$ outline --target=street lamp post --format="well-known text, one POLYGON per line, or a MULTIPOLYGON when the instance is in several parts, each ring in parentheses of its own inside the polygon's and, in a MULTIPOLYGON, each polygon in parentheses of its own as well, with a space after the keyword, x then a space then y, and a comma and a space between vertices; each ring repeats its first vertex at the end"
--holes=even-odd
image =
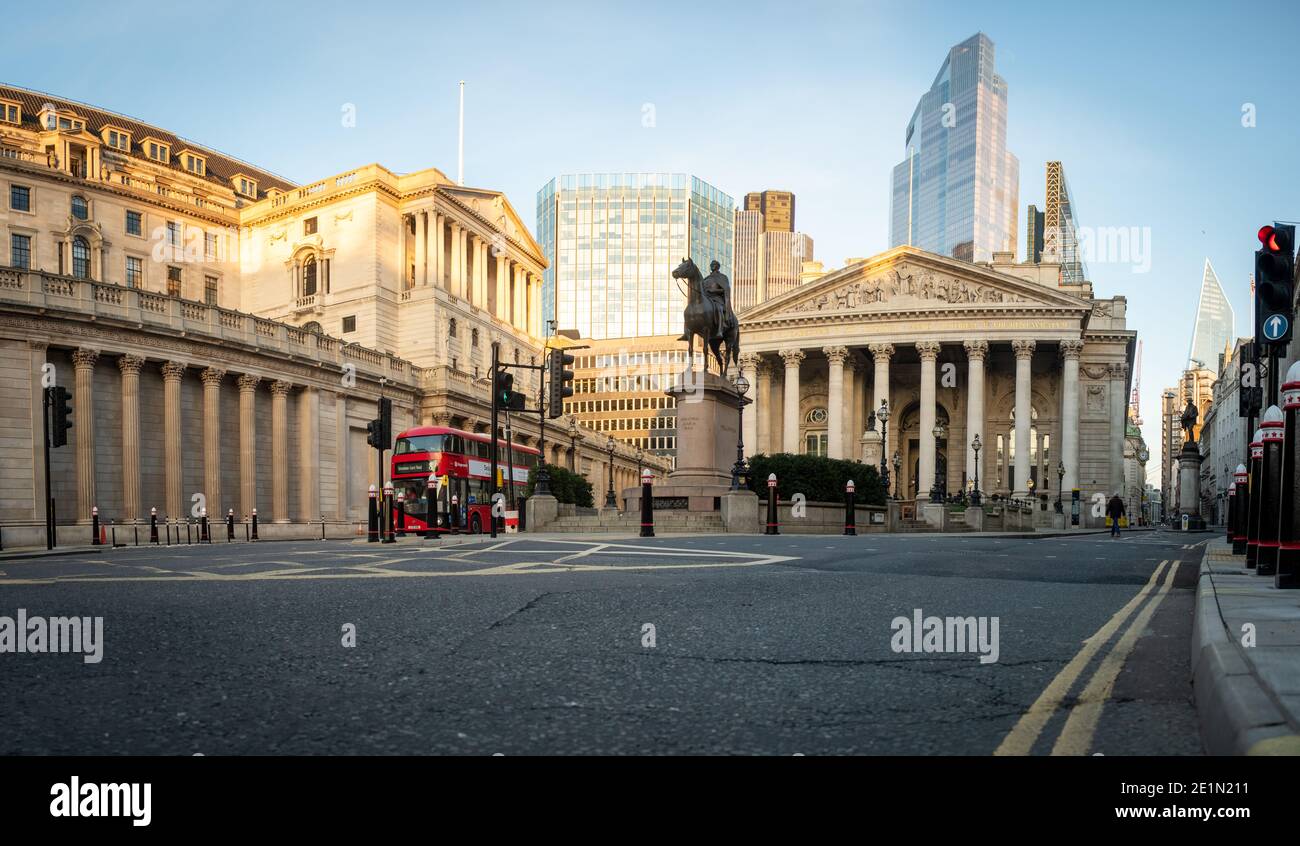
POLYGON ((899 499, 900 489, 899 490, 901 475, 900 469, 901 467, 901 459, 900 452, 896 449, 892 459, 894 475, 894 492, 893 499, 899 499))
POLYGON ((751 385, 739 370, 731 382, 737 394, 738 420, 737 443, 737 456, 731 472, 731 490, 736 491, 740 490, 743 482, 747 481, 748 469, 744 454, 743 433, 743 416, 745 407, 751 400, 746 396, 751 385))
POLYGON ((636 452, 637 466, 637 479, 640 480, 642 473, 644 462, 644 452, 642 448, 638 447, 636 452))
POLYGON ((936 422, 932 432, 935 442, 935 476, 929 501, 934 504, 940 504, 944 502, 943 489, 943 479, 939 460, 939 441, 946 435, 942 422, 936 422))
POLYGON ((578 468, 577 440, 579 432, 577 421, 575 417, 570 417, 569 422, 569 432, 571 440, 570 467, 570 471, 576 473, 578 468))
MULTIPOLYGON (((887 424, 891 415, 887 400, 882 399, 880 407, 875 416, 881 423, 881 459, 880 470, 884 491, 888 496, 890 485, 889 466, 886 452, 887 444, 887 424)), ((898 457, 895 453, 895 476, 897 473, 898 457)))
POLYGON ((613 481, 614 463, 614 455, 616 447, 616 442, 614 438, 610 437, 608 443, 608 457, 609 461, 608 466, 609 470, 608 475, 608 488, 606 500, 606 507, 613 508, 617 508, 617 499, 615 494, 613 481))
POLYGON ((970 504, 977 507, 981 505, 981 497, 979 485, 979 453, 982 447, 981 441, 978 432, 974 437, 971 445, 974 453, 974 469, 973 490, 970 499, 970 504))
POLYGON ((1063 478, 1065 471, 1063 460, 1058 462, 1057 472, 1058 474, 1058 493, 1055 504, 1055 511, 1059 514, 1063 513, 1062 488, 1063 482, 1063 478))

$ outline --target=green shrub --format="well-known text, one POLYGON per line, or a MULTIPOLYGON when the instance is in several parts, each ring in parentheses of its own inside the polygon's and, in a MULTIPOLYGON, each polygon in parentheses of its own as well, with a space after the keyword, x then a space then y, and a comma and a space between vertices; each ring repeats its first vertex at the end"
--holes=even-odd
MULTIPOLYGON (((546 465, 550 478, 550 492, 561 503, 566 503, 589 508, 593 506, 593 492, 591 483, 584 477, 565 468, 553 465, 546 465)), ((537 472, 541 469, 540 465, 531 472, 526 492, 529 497, 533 494, 537 472)))
POLYGON ((802 493, 809 502, 843 502, 845 485, 850 480, 854 480, 856 503, 882 506, 887 498, 877 468, 858 461, 842 460, 810 455, 781 453, 773 455, 757 455, 750 458, 750 474, 749 487, 761 497, 766 497, 768 475, 773 473, 777 475, 780 499, 789 500, 794 493, 802 493))

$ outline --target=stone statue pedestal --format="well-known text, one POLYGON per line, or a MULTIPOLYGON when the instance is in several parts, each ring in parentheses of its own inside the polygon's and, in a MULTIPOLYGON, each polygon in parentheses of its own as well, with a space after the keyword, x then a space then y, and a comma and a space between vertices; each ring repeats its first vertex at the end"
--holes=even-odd
POLYGON ((665 392, 675 403, 677 429, 676 442, 676 469, 669 473, 668 484, 686 486, 718 486, 724 489, 718 495, 730 488, 731 470, 735 463, 739 429, 738 395, 729 382, 717 375, 688 370, 681 375, 679 384, 665 392))
POLYGON ((864 432, 860 439, 861 451, 861 462, 871 467, 880 467, 882 452, 882 436, 877 430, 869 429, 864 432))
MULTIPOLYGON (((1182 517, 1187 516, 1187 531, 1203 531, 1207 528, 1200 510, 1200 472, 1202 459, 1197 442, 1187 441, 1178 456, 1179 476, 1179 495, 1178 510, 1179 518, 1175 527, 1181 529, 1182 517)), ((1130 517, 1130 521, 1136 518, 1130 517)))

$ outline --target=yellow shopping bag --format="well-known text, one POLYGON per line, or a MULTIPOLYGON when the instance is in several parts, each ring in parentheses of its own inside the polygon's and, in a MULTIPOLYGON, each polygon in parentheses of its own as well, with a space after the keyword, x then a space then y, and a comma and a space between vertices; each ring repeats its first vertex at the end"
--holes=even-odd
POLYGON ((1105 526, 1109 529, 1112 525, 1113 521, 1111 517, 1107 516, 1105 519, 1105 526))

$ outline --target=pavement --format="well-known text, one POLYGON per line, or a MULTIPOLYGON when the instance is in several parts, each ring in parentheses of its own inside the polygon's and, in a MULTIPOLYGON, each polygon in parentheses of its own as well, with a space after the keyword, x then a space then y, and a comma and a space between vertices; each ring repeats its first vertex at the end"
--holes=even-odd
POLYGON ((1300 591, 1274 589, 1272 577, 1259 576, 1244 567, 1244 556, 1233 556, 1228 542, 1221 536, 1208 544, 1200 568, 1192 649, 1195 693, 1206 751, 1215 755, 1300 755, 1300 591))

